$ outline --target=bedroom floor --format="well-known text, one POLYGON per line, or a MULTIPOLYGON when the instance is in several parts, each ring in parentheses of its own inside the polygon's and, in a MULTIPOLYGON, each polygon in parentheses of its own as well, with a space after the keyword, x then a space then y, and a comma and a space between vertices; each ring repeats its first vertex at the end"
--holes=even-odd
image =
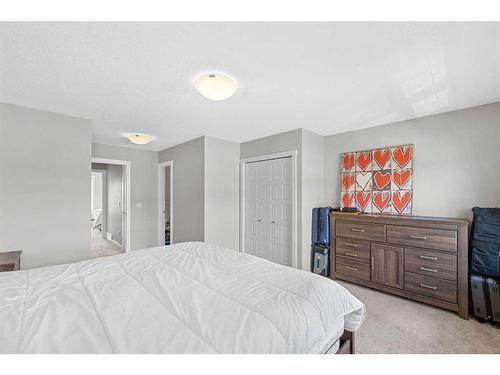
POLYGON ((95 229, 91 229, 91 254, 92 258, 115 255, 125 252, 123 250, 111 242, 101 237, 101 232, 95 229))
POLYGON ((443 353, 500 353, 500 330, 490 324, 481 324, 471 316, 467 322, 451 312, 409 300, 344 282, 339 282, 358 298, 365 303, 367 310, 367 316, 365 322, 357 333, 357 353, 364 354, 380 353, 393 354, 443 353))

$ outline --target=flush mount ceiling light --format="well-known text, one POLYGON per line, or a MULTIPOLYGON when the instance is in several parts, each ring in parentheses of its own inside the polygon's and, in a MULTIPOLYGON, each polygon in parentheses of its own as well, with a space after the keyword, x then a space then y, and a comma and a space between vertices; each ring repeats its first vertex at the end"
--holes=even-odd
POLYGON ((208 73, 202 75, 195 80, 195 87, 198 92, 203 96, 208 99, 220 101, 226 99, 230 97, 235 93, 237 88, 237 84, 234 79, 226 75, 219 73, 208 73))
POLYGON ((132 134, 128 134, 127 137, 129 140, 131 142, 135 144, 141 145, 145 145, 151 142, 152 141, 152 137, 150 135, 142 133, 130 133, 132 134))

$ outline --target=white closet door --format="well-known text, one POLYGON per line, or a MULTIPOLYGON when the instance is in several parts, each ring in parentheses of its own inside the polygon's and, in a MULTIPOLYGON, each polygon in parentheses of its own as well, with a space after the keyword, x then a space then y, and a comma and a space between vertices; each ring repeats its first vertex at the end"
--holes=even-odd
POLYGON ((267 244, 267 236, 265 223, 267 222, 266 211, 267 197, 266 190, 267 180, 266 165, 264 161, 257 163, 250 163, 246 165, 245 182, 245 251, 250 254, 262 257, 265 257, 267 244))
POLYGON ((246 164, 245 173, 245 252, 262 257, 284 265, 292 266, 292 169, 291 158, 283 158, 250 163, 246 164))
POLYGON ((291 158, 282 158, 268 161, 269 181, 268 191, 269 201, 268 205, 269 219, 268 227, 269 225, 268 247, 269 251, 268 258, 277 263, 292 266, 292 209, 291 158))

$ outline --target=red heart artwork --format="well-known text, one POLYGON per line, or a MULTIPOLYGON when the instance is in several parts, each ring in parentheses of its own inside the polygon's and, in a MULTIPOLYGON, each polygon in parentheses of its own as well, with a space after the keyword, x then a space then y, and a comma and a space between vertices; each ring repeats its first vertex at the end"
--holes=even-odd
POLYGON ((379 168, 383 169, 384 167, 387 163, 391 155, 391 153, 390 149, 385 149, 381 150, 377 150, 373 152, 373 157, 379 168))
POLYGON ((347 191, 353 185, 355 181, 355 177, 354 174, 343 174, 342 177, 342 187, 344 191, 347 191))
POLYGON ((374 173, 373 178, 374 181, 378 189, 380 190, 384 188, 390 183, 391 177, 391 173, 388 169, 388 171, 378 171, 374 173))
POLYGON ((352 207, 353 202, 354 198, 354 193, 350 193, 346 192, 348 193, 343 193, 342 198, 343 207, 352 207))
POLYGON ((371 196, 371 192, 366 192, 358 191, 356 195, 356 200, 359 208, 361 208, 361 210, 365 211, 368 204, 370 200, 371 196))
POLYGON ((405 209, 410 201, 411 197, 411 192, 409 191, 396 191, 392 193, 392 203, 393 205, 396 209, 398 213, 402 213, 405 209))
POLYGON ((361 170, 366 171, 368 166, 371 164, 372 157, 371 152, 361 152, 357 154, 357 164, 360 169, 361 167, 361 170))
POLYGON ((373 197, 373 203, 381 212, 387 207, 389 202, 390 202, 390 193, 389 191, 386 191, 382 192, 374 192, 373 197))
POLYGON ((400 189, 404 187, 409 180, 412 174, 412 170, 411 169, 407 169, 405 170, 394 170, 392 176, 393 180, 395 183, 400 189))
POLYGON ((345 171, 346 170, 351 170, 354 165, 355 162, 354 153, 345 153, 347 154, 343 154, 342 161, 342 165, 345 171))
POLYGON ((398 164, 400 168, 404 168, 409 162, 411 159, 411 146, 399 146, 394 150, 393 155, 393 160, 398 164))

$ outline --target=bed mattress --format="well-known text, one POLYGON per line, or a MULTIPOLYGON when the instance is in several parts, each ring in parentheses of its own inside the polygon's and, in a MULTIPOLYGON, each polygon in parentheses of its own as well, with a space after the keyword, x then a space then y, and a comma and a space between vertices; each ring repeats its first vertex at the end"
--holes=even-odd
POLYGON ((364 305, 339 284, 329 279, 307 272, 275 264, 266 260, 232 250, 199 242, 190 242, 146 249, 124 254, 68 264, 21 271, 0 273, 0 353, 323 353, 329 350, 344 330, 357 331, 366 315, 364 305))

